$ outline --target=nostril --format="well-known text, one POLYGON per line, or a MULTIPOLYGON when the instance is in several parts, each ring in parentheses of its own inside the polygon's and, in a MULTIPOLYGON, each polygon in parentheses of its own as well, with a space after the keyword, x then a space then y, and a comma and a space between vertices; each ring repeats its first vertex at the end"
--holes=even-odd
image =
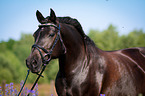
POLYGON ((32 64, 36 66, 37 65, 37 61, 35 59, 34 61, 33 59, 32 64))
POLYGON ((37 62, 35 59, 32 61, 32 67, 35 69, 39 68, 38 67, 37 62))

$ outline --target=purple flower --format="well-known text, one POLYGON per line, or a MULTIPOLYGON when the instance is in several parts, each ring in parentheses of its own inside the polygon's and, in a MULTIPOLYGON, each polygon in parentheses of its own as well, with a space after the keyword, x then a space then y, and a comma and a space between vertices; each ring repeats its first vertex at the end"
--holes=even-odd
POLYGON ((27 86, 26 88, 25 86, 25 94, 27 94, 28 90, 27 86))
POLYGON ((13 83, 10 83, 10 86, 13 86, 13 83))
POLYGON ((7 87, 10 85, 8 84, 4 85, 7 87))
POLYGON ((36 84, 35 89, 35 95, 38 96, 38 84, 36 84))
POLYGON ((35 93, 35 91, 33 90, 28 90, 28 93, 35 93))
MULTIPOLYGON (((17 93, 16 87, 15 89, 13 85, 15 84, 11 83, 9 84, 5 84, 5 95, 8 96, 17 96, 18 92, 17 93)), ((36 86, 34 90, 28 90, 27 86, 26 88, 25 86, 24 89, 23 88, 22 92, 20 96, 26 96, 29 92, 30 94, 30 96, 38 96, 38 84, 36 84, 36 86)), ((2 89, 0 85, 0 96, 4 96, 2 94, 2 89)), ((25 81, 21 81, 20 85, 22 86, 24 82, 25 81)))
POLYGON ((105 94, 100 94, 100 96, 105 96, 105 94))
POLYGON ((2 90, 1 87, 0 85, 0 87, 0 94, 2 90))
POLYGON ((5 92, 7 93, 5 93, 6 95, 7 96, 9 95, 8 91, 9 93, 9 84, 4 85, 6 86, 5 92))
POLYGON ((17 95, 17 92, 16 87, 14 91, 15 96, 17 95))
POLYGON ((3 96, 1 95, 2 91, 1 86, 0 87, 0 96, 3 96))
POLYGON ((12 96, 14 91, 13 87, 13 83, 10 83, 9 92, 10 90, 10 95, 12 96))

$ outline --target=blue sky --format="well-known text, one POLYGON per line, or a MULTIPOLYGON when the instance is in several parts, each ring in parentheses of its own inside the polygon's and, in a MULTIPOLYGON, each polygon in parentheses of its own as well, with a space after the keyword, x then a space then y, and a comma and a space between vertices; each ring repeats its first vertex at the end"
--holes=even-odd
POLYGON ((138 29, 136 30, 143 29, 144 33, 145 31, 145 0, 69 0, 18 0, 0 0, 0 41, 2 40, 6 41, 10 39, 11 38, 17 40, 21 37, 21 33, 29 33, 33 34, 33 33, 38 27, 39 22, 38 24, 36 17, 36 10, 39 10, 44 16, 44 17, 48 16, 50 12, 50 8, 52 8, 55 12, 57 16, 70 16, 70 17, 78 19, 78 20, 81 24, 86 34, 88 33, 90 29, 96 29, 101 30, 105 29, 111 24, 112 24, 117 27, 117 29, 121 35, 126 34, 133 30, 134 29, 138 29))

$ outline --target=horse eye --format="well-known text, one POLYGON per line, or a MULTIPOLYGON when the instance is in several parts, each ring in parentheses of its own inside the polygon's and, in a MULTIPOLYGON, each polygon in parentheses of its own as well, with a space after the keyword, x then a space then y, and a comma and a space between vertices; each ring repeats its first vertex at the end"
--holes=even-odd
POLYGON ((48 36, 51 37, 52 37, 56 34, 52 33, 48 36))

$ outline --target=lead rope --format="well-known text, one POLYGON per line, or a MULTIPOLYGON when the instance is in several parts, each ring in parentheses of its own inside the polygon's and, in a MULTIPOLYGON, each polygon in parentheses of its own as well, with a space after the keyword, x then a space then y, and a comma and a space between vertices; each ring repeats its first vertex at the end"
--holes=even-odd
MULTIPOLYGON (((35 82, 31 88, 30 92, 32 92, 32 91, 40 78, 41 77, 43 72, 45 69, 47 64, 45 64, 44 63, 43 68, 41 72, 38 76, 35 82)), ((29 92, 27 96, 31 95, 30 94, 29 92)))
MULTIPOLYGON (((30 93, 32 91, 40 78, 41 76, 42 78, 42 74, 45 69, 47 64, 43 64, 43 68, 42 69, 35 82, 31 88, 30 93)), ((30 73, 28 69, 27 74, 27 75, 23 84, 20 91, 19 92, 17 96, 19 96, 21 94, 21 90, 22 91, 25 84, 27 80, 29 73, 30 73)), ((27 96, 31 95, 30 94, 29 92, 27 96)))
POLYGON ((27 74, 25 80, 17 96, 19 96, 21 92, 22 91, 25 84, 27 80, 29 73, 30 73, 28 69, 27 74))

